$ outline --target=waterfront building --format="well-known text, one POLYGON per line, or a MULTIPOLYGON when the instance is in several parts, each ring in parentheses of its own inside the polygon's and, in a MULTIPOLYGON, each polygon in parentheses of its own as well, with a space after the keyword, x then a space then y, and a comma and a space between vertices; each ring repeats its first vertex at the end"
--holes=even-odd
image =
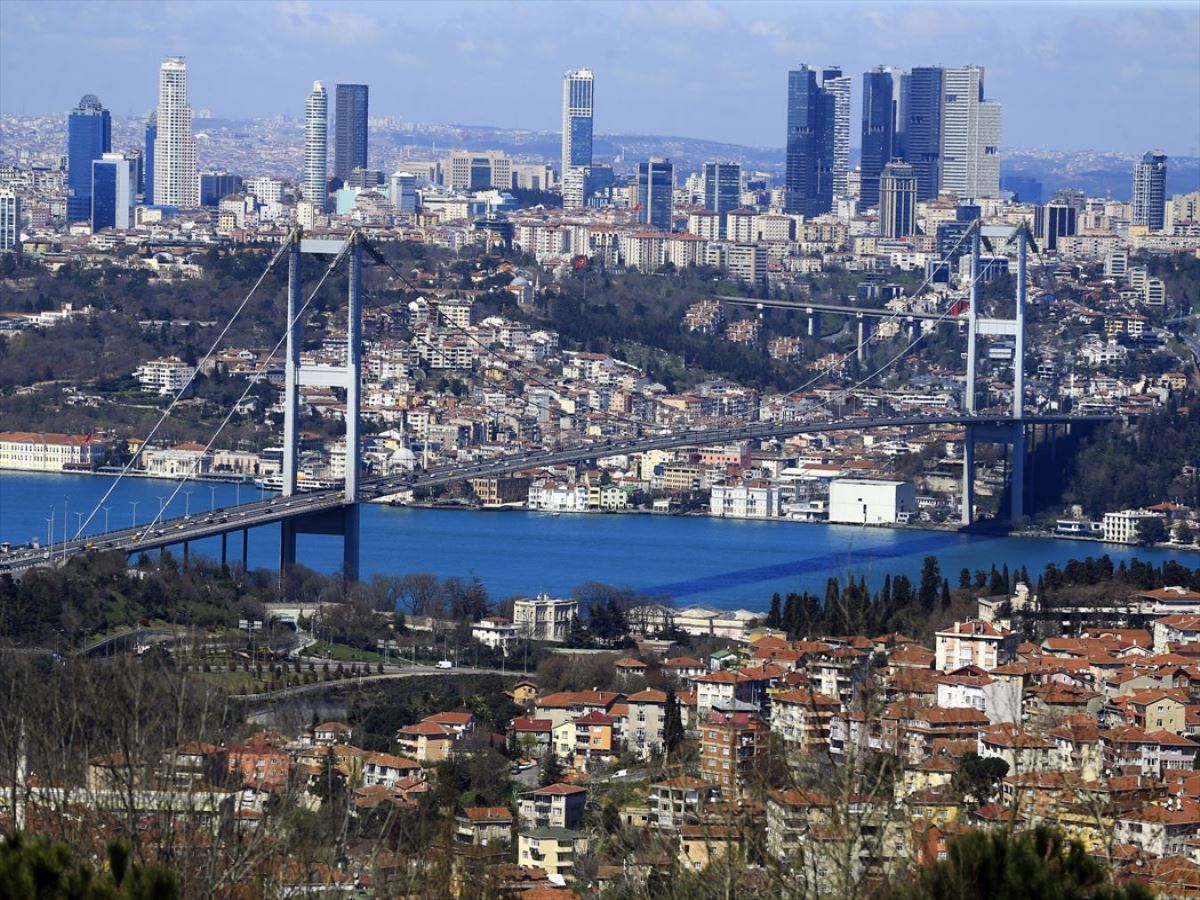
POLYGON ((781 501, 777 488, 773 483, 765 479, 748 479, 743 481, 712 486, 710 498, 710 513, 715 516, 737 518, 773 518, 780 515, 781 501))
POLYGON ((563 78, 561 157, 561 172, 564 209, 582 208, 587 200, 586 191, 588 171, 592 164, 593 146, 594 74, 590 69, 567 70, 563 78))
POLYGON ((127 230, 134 226, 134 210, 137 192, 135 163, 121 153, 105 153, 101 159, 92 162, 91 202, 90 217, 93 232, 108 228, 127 230))
POLYGON ((913 166, 902 162, 892 162, 884 167, 879 183, 879 228, 881 238, 894 239, 907 237, 916 233, 916 206, 917 180, 913 166))
POLYGON ((533 598, 518 598, 514 601, 513 614, 513 623, 521 636, 531 640, 562 641, 566 639, 569 633, 572 620, 578 616, 579 610, 578 601, 571 599, 554 599, 543 593, 533 598))
POLYGON ((705 162, 703 169, 703 193, 705 209, 716 213, 719 239, 724 239, 726 235, 725 215, 740 207, 741 185, 741 165, 735 162, 705 162))
POLYGON ((1139 528, 1143 522, 1153 518, 1161 518, 1160 514, 1142 509, 1128 509, 1105 513, 1102 522, 1104 542, 1135 544, 1140 542, 1139 528))
POLYGON ((193 132, 192 111, 187 101, 187 67, 182 57, 171 57, 164 60, 160 68, 159 92, 153 160, 154 169, 153 184, 155 205, 195 208, 199 205, 196 150, 193 132))
POLYGON ((941 168, 940 191, 954 193, 960 198, 998 197, 1000 188, 999 144, 1000 140, 1000 106, 997 102, 984 99, 984 69, 974 65, 944 69, 944 99, 942 113, 941 168))
POLYGON ((897 79, 891 70, 884 66, 863 74, 861 152, 859 205, 861 209, 875 208, 879 203, 879 181, 885 166, 892 160, 896 152, 897 79))
POLYGON ((637 214, 639 222, 665 232, 671 231, 673 223, 673 167, 669 159, 653 156, 649 161, 640 163, 637 178, 638 202, 637 214))
POLYGON ((1167 156, 1159 150, 1147 152, 1134 168, 1133 187, 1133 224, 1144 226, 1151 231, 1162 231, 1164 224, 1165 202, 1165 185, 1167 165, 1167 156))
POLYGON ((106 443, 90 435, 51 433, 17 432, 0 432, 0 469, 54 472, 75 469, 90 469, 104 460, 107 449, 106 443))
POLYGON ((305 138, 303 196, 308 201, 320 212, 324 212, 327 204, 328 144, 328 95, 321 81, 315 81, 305 104, 305 138))
POLYGON ((369 86, 364 84, 337 84, 335 91, 334 175, 344 181, 355 168, 367 168, 368 150, 367 128, 369 99, 369 86))
POLYGON ((95 95, 87 94, 82 97, 77 108, 68 115, 68 130, 67 217, 69 221, 85 221, 91 218, 92 163, 111 151, 111 115, 95 95))
POLYGON ((843 478, 830 482, 829 501, 829 522, 834 523, 857 524, 892 524, 905 521, 917 511, 915 486, 910 482, 843 478))

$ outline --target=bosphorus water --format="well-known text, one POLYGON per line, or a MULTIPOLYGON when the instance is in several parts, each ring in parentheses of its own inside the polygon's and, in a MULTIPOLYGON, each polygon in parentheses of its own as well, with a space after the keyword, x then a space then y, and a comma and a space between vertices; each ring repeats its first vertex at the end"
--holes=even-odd
MULTIPOLYGON (((1048 563, 1108 554, 1116 562, 1136 557, 1158 563, 1173 556, 1193 565, 1187 553, 1064 540, 957 534, 950 532, 649 515, 587 514, 553 516, 527 511, 482 512, 390 507, 368 504, 362 508, 361 575, 430 572, 439 576, 480 577, 492 598, 543 591, 562 596, 585 580, 630 586, 652 596, 670 596, 676 604, 765 610, 772 593, 809 590, 823 595, 827 578, 865 575, 874 587, 888 574, 905 574, 916 581, 924 556, 935 555, 953 585, 961 568, 1026 567, 1034 578, 1048 563)), ((70 537, 112 482, 108 476, 4 472, 0 477, 0 540, 23 544, 36 536, 44 546, 52 513, 55 542, 63 539, 64 508, 70 537)), ((125 479, 105 504, 110 528, 147 523, 174 489, 174 481, 125 479)), ((195 514, 260 496, 258 487, 203 483, 189 486, 190 495, 179 494, 167 511, 170 515, 195 514)), ((322 572, 335 572, 341 564, 341 538, 301 535, 297 558, 322 572)), ((249 567, 273 567, 278 560, 278 526, 251 530, 249 538, 249 567)), ((192 542, 191 553, 219 557, 220 539, 192 542)), ((241 537, 232 535, 227 545, 231 560, 241 557, 241 537)), ((86 531, 103 531, 106 514, 101 510, 86 531)))

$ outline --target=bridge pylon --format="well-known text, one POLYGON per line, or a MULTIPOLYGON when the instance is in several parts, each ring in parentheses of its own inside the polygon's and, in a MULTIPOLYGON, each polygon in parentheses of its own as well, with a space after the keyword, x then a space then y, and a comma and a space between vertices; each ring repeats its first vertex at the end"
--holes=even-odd
POLYGON ((296 562, 296 540, 300 533, 341 535, 343 539, 343 575, 348 580, 357 580, 359 573, 359 510, 361 463, 359 436, 361 417, 362 352, 362 242, 357 230, 345 239, 305 239, 298 228, 293 235, 289 255, 289 276, 287 298, 287 327, 284 406, 283 498, 291 497, 297 492, 299 455, 299 391, 302 386, 339 387, 346 392, 345 504, 340 508, 283 520, 280 525, 280 571, 296 562), (304 254, 335 257, 345 251, 349 262, 347 320, 346 330, 348 347, 345 362, 340 365, 300 365, 303 328, 300 313, 302 307, 302 262, 304 254))
POLYGON ((974 505, 975 445, 979 442, 1012 444, 1010 472, 1010 522, 1015 528, 1024 518, 1025 464, 1027 449, 1024 409, 1024 356, 1027 289, 1027 256, 1029 236, 1028 226, 985 226, 977 219, 971 235, 970 297, 967 315, 967 363, 964 402, 964 413, 974 416, 977 412, 977 342, 980 337, 1011 337, 1013 341, 1013 386, 1009 426, 1001 428, 967 424, 964 439, 961 522, 964 527, 971 525, 974 505), (979 315, 980 247, 983 240, 1002 239, 1006 244, 1017 241, 1017 270, 1014 313, 1011 318, 987 317, 979 315))

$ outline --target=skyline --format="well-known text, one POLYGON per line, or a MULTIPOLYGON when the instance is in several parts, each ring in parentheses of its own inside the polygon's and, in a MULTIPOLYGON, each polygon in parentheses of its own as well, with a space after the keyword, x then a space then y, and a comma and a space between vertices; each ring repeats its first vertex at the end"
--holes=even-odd
POLYGON ((477 36, 479 4, 389 4, 285 2, 239 6, 225 2, 127 6, 121 18, 105 14, 106 4, 91 2, 40 4, 11 0, 0 11, 0 114, 66 114, 84 93, 98 94, 115 116, 144 116, 153 108, 155 77, 163 56, 187 57, 191 106, 220 118, 302 117, 311 82, 370 84, 372 115, 418 122, 482 125, 555 132, 560 128, 562 75, 569 68, 591 67, 596 73, 596 133, 679 135, 758 147, 784 146, 787 72, 803 63, 818 68, 838 66, 852 79, 851 144, 858 145, 863 73, 879 65, 980 65, 986 69, 987 95, 1004 106, 1003 146, 1140 153, 1158 147, 1170 155, 1200 156, 1200 8, 1193 4, 975 4, 967 6, 856 3, 791 6, 757 3, 578 4, 547 6, 518 3, 487 4, 491 22, 511 24, 512 38, 484 44, 477 36), (673 36, 658 47, 628 44, 628 27, 645 23, 647 32, 673 36), (415 29, 421 38, 398 46, 391 36, 415 29), (262 34, 279 34, 278 41, 254 40, 262 34), (57 59, 50 73, 41 63, 57 59))

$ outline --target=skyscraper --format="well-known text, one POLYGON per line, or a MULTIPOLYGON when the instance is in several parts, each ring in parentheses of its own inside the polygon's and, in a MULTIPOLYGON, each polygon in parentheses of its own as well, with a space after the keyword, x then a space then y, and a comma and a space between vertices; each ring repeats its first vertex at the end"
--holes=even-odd
POLYGON ((832 208, 833 184, 835 108, 834 95, 818 84, 816 71, 803 64, 799 69, 790 71, 788 78, 788 97, 785 186, 786 192, 785 211, 811 217, 828 211, 832 208))
POLYGON ((305 109, 305 144, 303 196, 320 211, 325 211, 327 197, 327 148, 328 97, 322 83, 317 81, 307 99, 305 109))
POLYGON ((826 68, 822 74, 822 88, 831 95, 833 107, 832 137, 833 141, 832 158, 832 189, 834 197, 845 197, 847 193, 847 176, 849 168, 851 81, 849 77, 843 76, 840 68, 826 68))
POLYGON ((366 168, 368 152, 367 138, 368 102, 368 84, 337 84, 335 95, 335 106, 334 175, 344 181, 355 168, 366 168))
POLYGON ((880 237, 894 239, 905 237, 916 233, 915 217, 917 181, 913 165, 901 162, 890 162, 884 168, 879 181, 879 213, 880 237))
POLYGON ((120 153, 105 153, 101 159, 92 162, 91 202, 90 217, 93 232, 108 228, 127 230, 134 226, 134 208, 137 189, 136 180, 135 161, 120 153))
POLYGON ((220 205, 221 199, 231 194, 241 193, 244 187, 243 178, 239 175, 233 174, 223 171, 201 172, 198 177, 198 190, 199 202, 200 206, 215 207, 220 205))
POLYGON ((390 185, 390 195, 392 204, 398 212, 407 213, 416 213, 418 206, 418 200, 416 186, 416 176, 410 173, 398 171, 391 176, 390 185))
POLYGON ((153 197, 155 205, 174 206, 192 208, 199 206, 198 191, 196 149, 192 127, 192 111, 187 102, 187 72, 184 58, 170 57, 163 61, 160 70, 159 95, 153 165, 153 197))
POLYGON ((561 176, 564 208, 581 208, 586 200, 587 171, 592 164, 593 142, 594 76, 591 69, 568 70, 563 77, 562 122, 562 161, 561 176))
POLYGON ((143 196, 143 202, 151 206, 154 202, 154 163, 155 155, 154 150, 157 137, 157 111, 152 111, 148 119, 145 128, 145 149, 143 161, 141 192, 143 196))
POLYGON ((741 189, 741 165, 734 162, 705 162, 703 170, 704 207, 718 215, 719 235, 723 239, 726 235, 725 214, 740 207, 741 189))
POLYGON ((1060 238, 1076 235, 1079 210, 1069 203, 1053 200, 1044 206, 1039 206, 1035 209, 1034 230, 1035 237, 1046 251, 1055 251, 1060 238))
POLYGON ((1146 226, 1150 231, 1161 231, 1164 226, 1165 204, 1165 183, 1168 157, 1161 150, 1154 150, 1146 153, 1140 162, 1135 165, 1133 181, 1133 224, 1146 226))
POLYGON ((879 179, 884 167, 896 156, 897 81, 889 69, 880 67, 863 75, 861 151, 860 208, 875 208, 879 203, 879 179))
POLYGON ((978 65, 944 69, 944 100, 942 112, 941 169, 940 190, 955 193, 960 199, 999 196, 999 171, 1000 107, 998 103, 984 99, 984 69, 978 65))
POLYGON ((0 188, 0 252, 20 252, 20 199, 12 190, 5 188, 0 188))
POLYGON ((89 219, 91 211, 92 162, 111 150, 111 116, 95 95, 87 94, 82 97, 77 108, 71 112, 68 118, 68 181, 67 216, 69 221, 83 221, 89 219))
POLYGON ((638 221, 663 231, 671 232, 673 223, 673 167, 669 159, 653 156, 648 162, 639 163, 638 178, 638 221))
POLYGON ((917 200, 937 198, 941 181, 942 101, 944 78, 944 70, 936 67, 917 67, 905 78, 901 101, 904 108, 902 147, 904 160, 912 165, 917 178, 917 200))

